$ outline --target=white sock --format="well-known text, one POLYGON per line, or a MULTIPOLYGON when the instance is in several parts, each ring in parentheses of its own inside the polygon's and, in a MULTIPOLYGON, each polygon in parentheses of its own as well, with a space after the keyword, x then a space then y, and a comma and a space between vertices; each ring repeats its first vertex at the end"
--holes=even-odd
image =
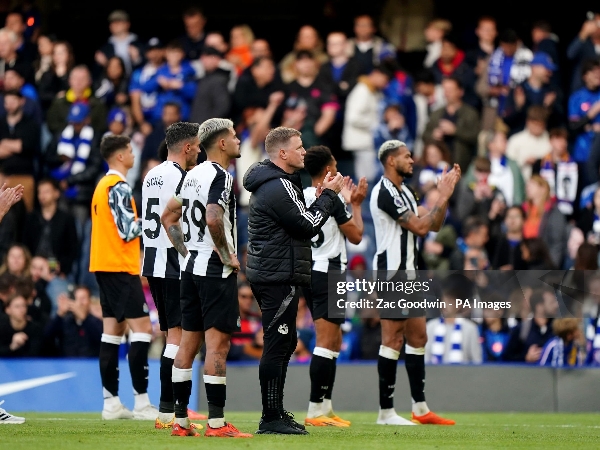
POLYGON ((135 410, 139 410, 151 405, 150 402, 149 397, 147 393, 143 393, 145 394, 138 394, 134 395, 134 408, 135 410))
POLYGON ((104 404, 103 409, 109 411, 113 411, 117 409, 118 409, 121 404, 120 398, 117 396, 112 396, 114 397, 110 397, 104 398, 104 404))
POLYGON ((426 403, 427 402, 414 402, 413 400, 412 407, 412 411, 415 415, 420 416, 424 415, 430 412, 430 411, 426 403))
POLYGON ((380 409, 379 412, 379 417, 383 419, 385 419, 391 417, 397 416, 397 414, 394 408, 389 408, 391 409, 380 409))
POLYGON ((208 419, 208 426, 210 426, 212 428, 219 428, 225 426, 225 423, 224 418, 214 418, 212 419, 208 419))
POLYGON ((331 399, 323 399, 322 408, 323 414, 327 416, 333 415, 333 410, 332 403, 331 399))
POLYGON ((323 408, 322 410, 323 403, 317 403, 309 402, 308 412, 307 414, 307 418, 315 418, 320 416, 323 415, 323 408))
POLYGON ((175 423, 185 428, 190 428, 190 422, 189 418, 185 417, 187 418, 175 418, 175 423))
POLYGON ((159 412, 158 417, 159 421, 164 423, 168 423, 169 422, 173 419, 174 415, 173 413, 163 413, 159 412))

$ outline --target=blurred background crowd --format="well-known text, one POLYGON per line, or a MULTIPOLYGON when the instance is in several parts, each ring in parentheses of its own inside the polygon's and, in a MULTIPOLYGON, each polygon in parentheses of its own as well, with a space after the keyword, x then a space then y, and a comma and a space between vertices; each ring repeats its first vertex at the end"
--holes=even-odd
MULTIPOLYGON (((122 9, 113 10, 104 20, 105 44, 93 48, 61 35, 60 21, 46 21, 36 3, 28 0, 13 4, 0 0, 0 182, 25 185, 25 195, 0 224, 0 356, 92 356, 98 354, 101 325, 96 282, 89 272, 90 201, 96 183, 106 169, 99 152, 99 141, 106 133, 130 135, 137 163, 127 176, 141 206, 141 184, 146 172, 166 159, 163 144, 166 127, 177 121, 201 122, 212 117, 231 117, 241 140, 241 157, 229 166, 237 182, 240 262, 245 260, 248 195, 240 183, 249 165, 265 158, 264 140, 271 127, 284 126, 300 129, 305 148, 322 144, 331 147, 340 171, 356 180, 365 175, 372 187, 382 172, 375 153, 383 141, 399 138, 412 149, 416 172, 410 180, 425 207, 436 202, 435 179, 444 168, 457 162, 464 172, 442 229, 420 240, 421 267, 431 270, 597 270, 600 239, 600 12, 588 11, 575 35, 557 36, 550 21, 536 20, 515 31, 510 22, 500 24, 493 15, 480 17, 464 28, 430 11, 407 23, 411 11, 402 7, 405 2, 386 2, 377 15, 357 14, 337 28, 312 25, 310 21, 297 28, 294 41, 284 42, 271 33, 241 22, 232 27, 220 27, 198 4, 177 11, 180 34, 164 35, 158 26, 152 34, 136 34, 137 23, 122 9), (423 42, 422 50, 408 52, 412 42, 423 42)), ((580 289, 588 293, 570 323, 544 300, 552 291, 527 291, 511 321, 492 311, 470 319, 464 310, 457 325, 440 318, 430 321, 428 363, 501 361, 545 363, 543 349, 560 345, 569 349, 569 362, 600 364, 600 332, 596 328, 600 279, 589 275, 580 289), (444 341, 461 341, 460 358, 451 346, 444 352, 444 341)), ((379 318, 370 311, 356 311, 344 326, 344 348, 340 359, 376 359, 380 336, 379 318)), ((233 339, 231 360, 260 359, 262 343, 259 310, 241 271, 239 295, 243 331, 233 339)), ((364 207, 365 235, 360 245, 348 245, 350 272, 368 270, 376 247, 369 209, 364 207)), ((304 300, 297 315, 301 337, 296 360, 309 360, 314 340, 313 325, 304 300)), ((325 16, 330 17, 341 4, 326 1, 325 16)), ((163 343, 157 327, 156 355, 163 343)))

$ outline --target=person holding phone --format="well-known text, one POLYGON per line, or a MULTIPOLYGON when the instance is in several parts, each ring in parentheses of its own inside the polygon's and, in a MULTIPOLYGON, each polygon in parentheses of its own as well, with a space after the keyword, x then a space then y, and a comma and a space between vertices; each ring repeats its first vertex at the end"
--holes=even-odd
POLYGON ((571 86, 571 93, 583 87, 583 82, 581 76, 581 69, 584 61, 590 59, 598 59, 600 56, 600 11, 588 11, 586 15, 586 19, 582 25, 580 31, 570 44, 567 50, 567 56, 574 64, 571 86))

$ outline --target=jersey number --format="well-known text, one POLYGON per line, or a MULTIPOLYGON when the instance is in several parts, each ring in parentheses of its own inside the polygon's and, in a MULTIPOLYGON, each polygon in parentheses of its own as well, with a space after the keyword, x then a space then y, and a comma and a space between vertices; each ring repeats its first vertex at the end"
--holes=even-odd
POLYGON ((144 220, 149 221, 153 221, 156 225, 154 231, 150 228, 145 228, 144 232, 147 238, 151 239, 155 239, 159 236, 160 232, 161 225, 160 221, 160 217, 158 213, 152 211, 153 207, 159 206, 159 198, 149 198, 147 203, 147 207, 145 212, 145 216, 144 220))
POLYGON ((202 242, 204 237, 206 224, 205 218, 206 210, 204 206, 200 201, 194 199, 191 209, 189 205, 189 199, 183 199, 182 204, 183 208, 182 219, 187 226, 187 230, 184 235, 184 242, 189 242, 191 239, 191 230, 188 216, 188 212, 190 209, 190 217, 193 223, 198 229, 198 242, 202 242), (199 210, 200 218, 197 217, 199 210))
POLYGON ((312 240, 311 244, 312 248, 318 248, 322 246, 324 242, 324 234, 322 230, 320 230, 318 234, 312 238, 312 240))

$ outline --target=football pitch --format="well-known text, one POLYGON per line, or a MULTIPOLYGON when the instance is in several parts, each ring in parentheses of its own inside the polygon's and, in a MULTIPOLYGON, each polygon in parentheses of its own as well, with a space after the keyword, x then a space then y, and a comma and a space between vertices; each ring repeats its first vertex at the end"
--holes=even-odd
MULTIPOLYGON (((100 414, 12 413, 27 417, 24 425, 0 425, 0 448, 14 450, 48 450, 95 449, 126 450, 178 449, 210 446, 211 449, 279 449, 283 450, 310 449, 380 449, 403 448, 417 449, 426 448, 460 449, 549 448, 600 448, 600 414, 489 413, 446 413, 445 415, 456 420, 456 426, 379 426, 374 423, 377 413, 338 413, 344 418, 352 421, 351 428, 308 428, 310 436, 278 436, 256 435, 250 439, 171 437, 168 430, 155 430, 151 421, 103 421, 99 419, 100 414)), ((232 413, 226 413, 226 418, 242 431, 255 433, 258 425, 259 413, 232 413)), ((296 413, 296 419, 304 419, 304 413, 296 413)))

